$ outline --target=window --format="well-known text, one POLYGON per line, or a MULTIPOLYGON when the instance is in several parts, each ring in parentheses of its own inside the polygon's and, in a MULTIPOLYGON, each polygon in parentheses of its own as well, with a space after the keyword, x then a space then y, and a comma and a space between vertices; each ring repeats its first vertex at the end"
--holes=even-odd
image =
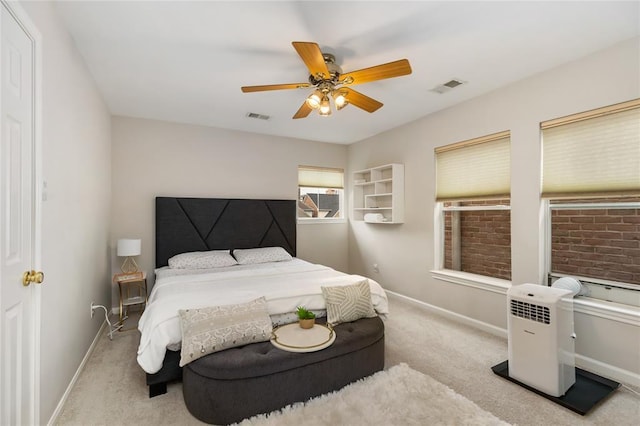
POLYGON ((309 166, 299 166, 298 171, 298 219, 313 221, 343 219, 343 212, 344 171, 342 169, 324 168, 309 166))
POLYGON ((579 278, 587 290, 589 297, 640 306, 640 124, 640 99, 541 123, 543 154, 542 194, 549 206, 546 220, 548 237, 546 267, 550 282, 562 276, 573 276, 579 278))
POLYGON ((549 209, 551 241, 548 260, 549 282, 564 276, 578 277, 587 290, 587 296, 615 302, 640 306, 640 198, 613 199, 551 200, 549 209))
POLYGON ((473 201, 465 202, 447 202, 443 204, 444 220, 444 268, 507 280, 511 280, 511 254, 510 221, 509 199, 504 200, 473 201))
POLYGON ((506 131, 436 149, 436 197, 438 213, 436 217, 436 235, 441 236, 437 241, 436 253, 438 258, 436 268, 507 280, 511 280, 510 189, 510 133, 506 131))

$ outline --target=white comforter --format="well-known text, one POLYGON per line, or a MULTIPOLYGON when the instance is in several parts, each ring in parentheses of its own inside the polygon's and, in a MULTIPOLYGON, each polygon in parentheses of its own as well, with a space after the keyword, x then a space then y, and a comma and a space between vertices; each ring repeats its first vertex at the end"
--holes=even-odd
MULTIPOLYGON (((320 286, 336 286, 353 284, 367 278, 357 275, 348 275, 322 265, 312 264, 299 259, 288 261, 254 265, 235 266, 213 270, 180 271, 163 268, 156 271, 156 282, 138 326, 141 336, 137 359, 140 366, 148 373, 153 374, 161 369, 167 346, 179 344, 181 340, 181 329, 178 310, 181 309, 242 303, 264 296, 268 303, 269 315, 277 315, 295 311, 297 306, 302 305, 311 310, 321 310, 326 309, 320 286)), ((388 303, 386 294, 380 285, 369 278, 373 305, 377 313, 383 316, 388 313, 388 303)))

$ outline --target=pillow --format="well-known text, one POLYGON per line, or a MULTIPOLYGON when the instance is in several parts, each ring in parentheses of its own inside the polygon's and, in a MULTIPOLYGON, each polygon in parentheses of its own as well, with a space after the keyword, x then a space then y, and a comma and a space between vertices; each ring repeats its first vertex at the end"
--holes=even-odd
POLYGON ((286 261, 291 260, 292 256, 285 250, 281 247, 266 247, 264 248, 242 249, 237 249, 233 251, 233 255, 239 264, 243 265, 248 264, 255 264, 271 262, 286 261))
POLYGON ((182 337, 180 367, 206 355, 233 347, 245 345, 250 343, 266 341, 270 339, 272 330, 272 323, 268 312, 266 299, 262 297, 246 303, 184 310, 179 310, 182 332, 182 337))
POLYGON ((169 267, 173 269, 206 269, 230 266, 236 265, 238 263, 230 253, 229 250, 213 250, 215 251, 197 252, 192 252, 179 254, 172 257, 168 260, 169 267))
POLYGON ((327 321, 333 325, 346 322, 351 322, 363 318, 375 317, 376 315, 371 299, 370 288, 368 280, 364 280, 356 284, 344 286, 325 287, 321 287, 322 292, 325 299, 327 314, 327 321))

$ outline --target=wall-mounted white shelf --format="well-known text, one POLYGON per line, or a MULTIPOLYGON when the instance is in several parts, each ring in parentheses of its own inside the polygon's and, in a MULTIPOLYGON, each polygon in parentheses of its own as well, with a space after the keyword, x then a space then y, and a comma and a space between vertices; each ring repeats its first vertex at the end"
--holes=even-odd
POLYGON ((385 224, 396 224, 404 222, 404 164, 389 164, 353 172, 353 188, 354 194, 353 209, 353 220, 385 224), (374 214, 383 215, 380 221, 365 220, 368 215, 374 214))

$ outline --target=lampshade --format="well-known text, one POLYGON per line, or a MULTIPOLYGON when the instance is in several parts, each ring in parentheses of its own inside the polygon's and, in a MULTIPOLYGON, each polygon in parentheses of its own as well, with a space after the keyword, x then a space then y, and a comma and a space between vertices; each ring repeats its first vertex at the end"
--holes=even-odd
POLYGON ((329 98, 325 95, 322 99, 319 109, 319 114, 322 116, 326 116, 331 115, 331 110, 329 98))
POLYGON ((141 254, 141 239, 119 239, 117 243, 117 256, 121 257, 136 256, 141 254))
POLYGON ((310 108, 316 109, 320 107, 320 105, 322 97, 322 93, 318 90, 315 90, 306 100, 306 101, 310 108))
POLYGON ((346 93, 343 91, 337 90, 332 91, 332 96, 334 100, 337 110, 340 110, 345 107, 348 103, 347 99, 346 98, 346 93))

